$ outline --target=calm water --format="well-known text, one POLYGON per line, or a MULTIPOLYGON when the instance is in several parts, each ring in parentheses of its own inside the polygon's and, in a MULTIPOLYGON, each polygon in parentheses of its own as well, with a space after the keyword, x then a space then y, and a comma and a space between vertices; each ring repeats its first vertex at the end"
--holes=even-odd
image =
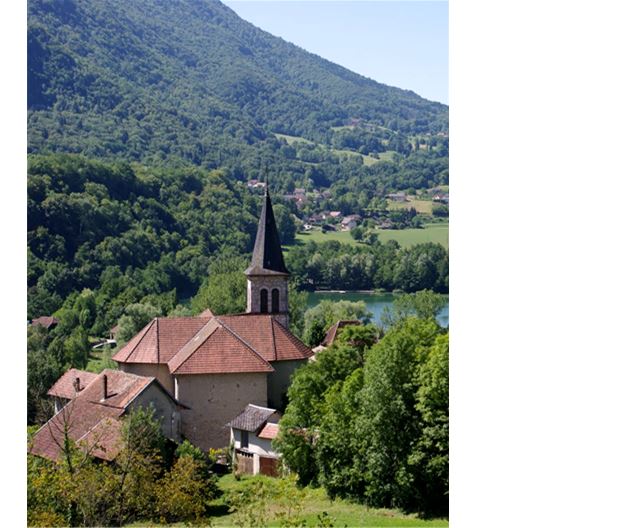
MULTIPOLYGON (((360 301, 365 301, 368 310, 373 314, 372 319, 374 323, 381 324, 381 316, 384 308, 392 305, 395 295, 391 293, 369 293, 347 292, 342 293, 332 292, 309 292, 308 307, 310 308, 316 305, 323 300, 331 300, 335 301, 346 300, 353 302, 360 301)), ((442 327, 447 327, 449 323, 449 303, 437 314, 437 321, 442 327)))

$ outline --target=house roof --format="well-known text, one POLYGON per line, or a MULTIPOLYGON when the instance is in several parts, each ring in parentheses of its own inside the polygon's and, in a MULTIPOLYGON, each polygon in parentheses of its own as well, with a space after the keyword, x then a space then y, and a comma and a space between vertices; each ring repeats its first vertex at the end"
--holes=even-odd
POLYGON ((98 458, 109 460, 114 459, 121 448, 120 437, 121 418, 125 413, 128 406, 151 384, 156 382, 156 378, 140 376, 117 370, 107 369, 98 375, 74 398, 35 433, 29 452, 35 455, 54 460, 61 456, 64 437, 64 431, 68 430, 68 435, 83 450, 98 458), (103 398, 104 377, 107 377, 107 398, 103 398))
POLYGON ((201 374, 251 372, 272 372, 273 368, 252 347, 224 325, 216 318, 211 318, 207 323, 168 363, 168 368, 172 374, 201 374))
POLYGON ((57 325, 59 323, 58 319, 52 316, 42 316, 37 318, 36 318, 31 321, 31 325, 36 326, 41 326, 47 329, 57 325))
POLYGON ((331 346, 335 341, 339 332, 343 327, 353 325, 359 325, 362 323, 358 320, 340 320, 330 327, 327 332, 325 337, 320 345, 327 346, 331 346))
POLYGON ((265 189, 265 198, 261 212, 255 243, 250 266, 245 270, 245 274, 254 276, 271 275, 288 275, 289 273, 285 265, 282 251, 271 202, 267 188, 265 189))
POLYGON ((202 315, 197 317, 163 318, 154 319, 112 358, 120 363, 152 363, 167 364, 171 373, 180 374, 253 372, 268 372, 273 370, 269 361, 301 360, 309 358, 313 352, 270 314, 243 314, 207 317, 202 315))
POLYGON ((273 439, 277 436, 279 429, 279 425, 276 423, 267 423, 262 430, 258 435, 259 438, 268 439, 273 439))
POLYGON ((249 404, 245 408, 237 417, 227 424, 227 426, 237 429, 251 432, 255 432, 267 422, 267 419, 277 412, 275 409, 268 408, 249 404))
POLYGON ((71 368, 62 375, 48 391, 47 395, 60 398, 71 399, 75 397, 75 385, 76 379, 79 379, 79 388, 80 392, 86 388, 94 379, 98 377, 98 374, 71 368))

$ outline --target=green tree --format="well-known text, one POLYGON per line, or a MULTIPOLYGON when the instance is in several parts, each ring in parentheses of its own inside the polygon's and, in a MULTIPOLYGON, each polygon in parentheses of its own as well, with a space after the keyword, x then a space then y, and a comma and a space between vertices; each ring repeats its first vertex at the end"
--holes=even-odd
POLYGON ((117 335, 118 345, 122 346, 126 343, 133 337, 147 324, 154 318, 161 315, 160 309, 150 304, 140 303, 135 303, 126 307, 123 315, 119 318, 118 323, 119 330, 117 335))
POLYGON ((425 362, 430 348, 441 330, 432 320, 424 321, 410 317, 394 327, 367 353, 364 368, 364 386, 360 394, 361 404, 358 434, 359 452, 363 453, 365 472, 365 501, 374 506, 400 507, 406 509, 416 509, 421 500, 421 482, 425 479, 422 468, 413 462, 411 442, 406 440, 419 438, 421 433, 420 415, 415 407, 419 373, 419 366, 425 362))
POLYGON ((417 401, 416 408, 420 412, 422 429, 420 438, 410 457, 409 464, 423 469, 423 490, 422 495, 424 511, 438 515, 448 515, 449 474, 449 334, 437 336, 426 361, 419 369, 419 387, 416 397, 417 401))
POLYGON ((429 290, 422 290, 412 294, 403 294, 396 297, 390 309, 385 309, 381 319, 384 326, 389 327, 408 317, 414 316, 422 319, 435 318, 438 313, 447 303, 447 297, 429 290))
POLYGON ((195 296, 192 301, 192 309, 195 313, 199 313, 209 308, 214 314, 219 315, 244 312, 246 305, 246 279, 243 271, 248 267, 245 258, 235 257, 220 257, 210 267, 210 274, 195 296))

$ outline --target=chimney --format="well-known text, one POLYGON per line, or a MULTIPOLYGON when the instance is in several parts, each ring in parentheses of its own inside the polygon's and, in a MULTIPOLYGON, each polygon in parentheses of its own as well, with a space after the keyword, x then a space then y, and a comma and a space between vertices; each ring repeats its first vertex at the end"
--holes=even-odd
POLYGON ((108 384, 107 377, 104 373, 103 380, 103 396, 102 401, 107 399, 108 395, 108 384))
POLYGON ((74 389, 76 393, 80 392, 80 378, 78 377, 76 377, 73 384, 74 389))

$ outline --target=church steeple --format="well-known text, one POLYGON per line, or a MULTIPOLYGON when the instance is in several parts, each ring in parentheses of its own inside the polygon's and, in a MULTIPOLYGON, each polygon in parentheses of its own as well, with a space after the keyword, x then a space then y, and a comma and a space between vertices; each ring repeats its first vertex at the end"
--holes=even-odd
POLYGON ((289 273, 285 265, 281 246, 267 185, 265 185, 265 193, 254 248, 250 265, 245 272, 248 281, 247 294, 247 313, 271 313, 283 326, 288 327, 288 281, 289 273))
POLYGON ((288 275, 289 273, 285 265, 281 246, 267 185, 266 184, 264 200, 260 216, 258 228, 251 263, 245 272, 246 275, 277 275, 281 274, 288 275))

